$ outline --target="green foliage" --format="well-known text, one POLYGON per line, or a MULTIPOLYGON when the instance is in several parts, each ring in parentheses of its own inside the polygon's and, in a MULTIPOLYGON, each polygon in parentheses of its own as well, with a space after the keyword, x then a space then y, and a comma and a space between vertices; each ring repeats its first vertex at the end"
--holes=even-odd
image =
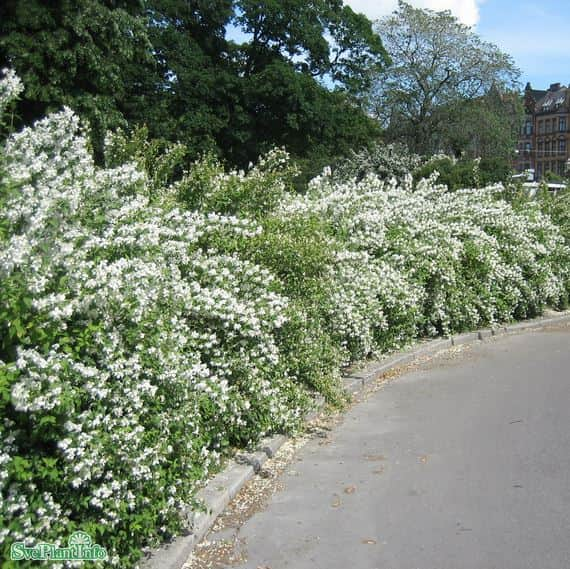
POLYGON ((283 197, 284 193, 292 188, 293 180, 298 170, 290 163, 288 154, 283 150, 275 150, 263 157, 247 173, 242 170, 226 173, 218 160, 210 154, 193 165, 188 173, 174 187, 179 200, 189 208, 195 208, 227 215, 246 215, 251 218, 263 217, 273 210, 283 197))
POLYGON ((366 145, 380 134, 378 125, 350 101, 347 95, 341 92, 331 92, 316 82, 311 76, 295 71, 291 64, 283 61, 277 61, 270 64, 249 79, 245 86, 245 105, 251 121, 251 136, 241 149, 238 163, 256 159, 255 153, 261 149, 265 152, 275 145, 284 146, 292 155, 309 161, 308 168, 315 159, 321 167, 323 160, 317 157, 324 156, 328 162, 334 157, 346 154, 352 149, 366 145))
POLYGON ((266 267, 279 278, 280 289, 292 302, 289 320, 280 331, 280 345, 289 369, 298 380, 323 394, 330 402, 337 403, 342 400, 339 379, 339 371, 343 358, 327 321, 330 308, 328 267, 334 262, 334 252, 343 246, 334 239, 330 226, 317 216, 303 216, 284 219, 278 216, 269 216, 264 220, 262 233, 242 250, 242 254, 256 263, 266 267))
POLYGON ((479 161, 469 160, 456 160, 447 156, 433 158, 417 169, 413 173, 415 181, 419 181, 423 178, 429 178, 434 172, 438 173, 437 182, 446 186, 451 190, 456 190, 460 188, 475 187, 480 187, 479 165, 479 161))
POLYGON ((365 145, 380 132, 376 124, 363 110, 356 98, 368 84, 372 72, 382 69, 388 61, 379 36, 373 32, 370 21, 337 0, 321 0, 308 4, 299 0, 252 2, 244 0, 142 0, 58 2, 9 0, 0 6, 0 67, 14 67, 26 82, 26 91, 17 107, 17 126, 28 123, 66 104, 90 121, 92 142, 98 161, 102 163, 105 130, 119 126, 123 128, 146 127, 152 139, 183 144, 186 149, 185 166, 205 154, 213 154, 232 166, 244 168, 275 146, 286 146, 303 170, 301 184, 336 157, 365 145), (226 39, 226 28, 231 25, 244 32, 246 38, 240 45, 226 39), (334 85, 334 91, 323 85, 334 85))
POLYGON ((17 107, 18 125, 27 124, 51 111, 59 110, 65 104, 89 119, 97 152, 100 157, 103 134, 107 129, 125 123, 121 105, 128 96, 130 87, 126 82, 125 71, 136 61, 146 61, 150 48, 142 16, 142 3, 138 0, 121 0, 113 3, 94 0, 80 0, 71 3, 63 0, 52 2, 44 0, 8 0, 0 4, 0 67, 14 68, 25 83, 25 91, 17 107))
MULTIPOLYGON (((511 92, 520 74, 511 57, 501 51, 495 46, 482 40, 472 29, 460 23, 449 10, 438 12, 416 8, 400 0, 397 11, 381 20, 377 28, 393 64, 378 75, 370 96, 371 109, 386 128, 387 140, 405 142, 413 152, 429 155, 438 152, 461 151, 471 148, 476 152, 472 157, 491 155, 487 149, 502 144, 502 136, 496 135, 507 128, 509 136, 513 122, 510 101, 503 101, 497 105, 493 100, 493 93, 511 92), (482 132, 484 141, 478 140, 482 132)), ((501 155, 512 147, 501 147, 501 155)))
POLYGON ((124 104, 125 115, 131 123, 147 125, 152 138, 180 142, 187 147, 188 157, 192 160, 204 153, 212 151, 219 154, 229 149, 230 139, 234 133, 239 137, 241 116, 239 97, 241 81, 233 62, 233 48, 225 39, 225 28, 233 14, 233 2, 226 0, 207 2, 200 0, 153 0, 145 2, 146 29, 152 49, 152 58, 147 64, 129 68, 129 80, 132 86, 131 94, 124 104))
POLYGON ((343 358, 326 320, 329 309, 327 271, 333 260, 333 253, 342 246, 332 238, 331 228, 317 216, 283 219, 276 214, 276 210, 290 192, 294 192, 293 182, 296 172, 284 151, 272 151, 248 172, 224 172, 220 164, 210 156, 193 165, 187 175, 176 187, 178 199, 186 207, 222 214, 246 216, 260 220, 262 230, 256 237, 246 240, 223 234, 209 243, 218 250, 230 254, 235 254, 267 269, 278 278, 278 291, 291 300, 287 321, 279 331, 278 338, 284 364, 296 381, 322 393, 330 402, 339 403, 343 398, 339 390, 339 370, 343 358))
POLYGON ((499 157, 487 157, 481 159, 479 163, 479 180, 481 185, 484 186, 496 183, 507 183, 512 173, 512 161, 499 157))
POLYGON ((443 115, 441 129, 440 146, 448 152, 457 157, 476 158, 495 162, 501 170, 508 169, 514 157, 514 151, 523 117, 522 101, 518 93, 514 91, 508 91, 500 92, 494 85, 484 95, 470 100, 461 100, 453 104, 441 108, 439 112, 443 115))
POLYGON ((434 172, 438 173, 437 181, 452 190, 457 190, 463 188, 476 188, 498 183, 506 183, 509 179, 511 172, 510 164, 501 158, 469 159, 465 158, 458 160, 448 156, 435 156, 425 162, 413 171, 413 176, 415 181, 430 177, 434 172))
POLYGON ((569 181, 564 177, 549 170, 544 173, 543 181, 548 182, 561 184, 565 184, 569 181))
POLYGON ((292 61, 298 70, 313 76, 328 77, 348 91, 358 93, 368 85, 371 72, 381 70, 388 60, 380 39, 373 31, 370 21, 364 16, 354 12, 340 0, 317 0, 308 4, 302 0, 266 1, 238 0, 235 20, 245 32, 252 35, 252 40, 242 46, 245 57, 245 71, 247 75, 258 73, 276 60, 292 61))
POLYGON ((288 368, 298 381, 323 394, 329 402, 340 403, 343 398, 340 388, 339 372, 342 361, 342 354, 327 321, 330 308, 328 267, 334 262, 334 251, 343 246, 332 237, 330 226, 317 217, 303 216, 298 218, 284 219, 272 215, 264 220, 262 233, 242 250, 242 255, 267 268, 279 278, 281 292, 291 299, 290 318, 280 331, 279 340, 281 349, 288 368))
POLYGON ((570 190, 566 189, 562 191, 554 193, 543 187, 537 195, 537 199, 542 209, 561 229, 567 243, 570 245, 570 190))
POLYGON ((147 175, 147 189, 153 202, 159 192, 180 179, 183 174, 183 168, 188 148, 181 144, 176 144, 163 140, 155 139, 149 140, 147 127, 138 127, 129 135, 119 129, 112 133, 108 133, 105 146, 105 166, 109 168, 117 167, 127 162, 135 162, 147 175))

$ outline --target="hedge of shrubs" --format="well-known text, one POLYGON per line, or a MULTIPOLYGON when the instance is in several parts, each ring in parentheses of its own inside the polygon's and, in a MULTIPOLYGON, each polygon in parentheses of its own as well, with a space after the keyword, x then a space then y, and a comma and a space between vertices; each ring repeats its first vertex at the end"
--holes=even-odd
MULTIPOLYGON (((403 346, 415 339, 538 314, 546 305, 565 306, 570 288, 568 246, 558 226, 534 202, 507 203, 502 186, 448 192, 432 178, 414 184, 410 176, 399 182, 372 175, 344 178, 326 173, 312 181, 303 195, 292 190, 296 171, 284 150, 273 150, 247 172, 226 172, 214 158, 206 157, 175 182, 177 146, 155 155, 150 143, 136 144, 120 133, 108 137, 106 167, 95 166, 81 122, 67 108, 10 137, 0 152, 0 502, 2 557, 7 560, 12 541, 64 543, 73 530, 86 531, 110 552, 110 566, 134 567, 143 547, 181 531, 180 509, 232 448, 250 444, 267 432, 295 430, 317 391, 335 403, 342 400, 339 383, 341 366, 403 346)), ((0 82, 0 113, 21 88, 17 78, 8 71, 0 82)), ((6 561, 4 567, 27 566, 6 561)))

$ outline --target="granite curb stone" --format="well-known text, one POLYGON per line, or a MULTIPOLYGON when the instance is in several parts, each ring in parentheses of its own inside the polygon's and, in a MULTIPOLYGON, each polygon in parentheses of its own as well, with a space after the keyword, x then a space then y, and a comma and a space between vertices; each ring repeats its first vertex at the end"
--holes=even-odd
POLYGON ((259 473, 264 463, 270 458, 267 453, 261 450, 250 453, 241 452, 237 454, 235 459, 238 463, 250 465, 253 469, 254 473, 259 473))

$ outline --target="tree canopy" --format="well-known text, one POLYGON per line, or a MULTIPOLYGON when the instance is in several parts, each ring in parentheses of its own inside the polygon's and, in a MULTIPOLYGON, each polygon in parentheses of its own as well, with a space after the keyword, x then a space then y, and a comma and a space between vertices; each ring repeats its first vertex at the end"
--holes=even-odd
POLYGON ((387 130, 387 138, 407 143, 413 151, 424 154, 454 150, 449 130, 450 124, 474 110, 496 113, 497 108, 474 103, 485 99, 493 90, 503 93, 515 89, 520 74, 511 57, 492 44, 484 41, 468 27, 462 24, 448 11, 438 12, 415 8, 400 0, 396 11, 378 22, 376 28, 392 61, 392 65, 377 75, 370 96, 371 109, 387 130))
POLYGON ((368 83, 371 72, 382 68, 387 61, 386 54, 379 36, 373 32, 370 22, 365 16, 354 12, 340 0, 268 0, 262 1, 238 0, 235 21, 243 30, 251 35, 251 41, 243 45, 245 56, 245 72, 249 74, 261 70, 277 57, 291 61, 296 69, 318 77, 327 77, 349 91, 358 92, 368 83))
POLYGON ((457 157, 500 159, 508 162, 512 157, 523 116, 522 100, 517 92, 509 91, 502 92, 493 86, 485 95, 469 100, 462 100, 441 110, 447 114, 447 118, 442 127, 441 139, 447 150, 451 154, 457 157))
POLYGON ((13 67, 27 86, 16 110, 20 124, 26 124, 54 109, 67 104, 91 122, 95 149, 101 147, 105 130, 109 127, 147 125, 150 136, 185 143, 190 160, 206 152, 213 152, 233 165, 243 167, 272 145, 287 145, 294 156, 312 164, 309 169, 351 147, 360 147, 379 135, 379 127, 360 105, 359 94, 370 85, 371 76, 384 68, 388 60, 380 38, 367 18, 354 12, 340 0, 282 0, 80 0, 8 0, 0 5, 0 67, 13 67), (240 32, 241 41, 232 41, 226 31, 232 27, 240 32))
POLYGON ((126 123, 121 107, 130 92, 125 73, 134 63, 141 64, 150 54, 150 45, 141 15, 143 9, 141 0, 54 0, 5 0, 0 5, 0 66, 15 69, 26 87, 17 111, 21 123, 26 124, 64 105, 70 106, 84 116, 88 117, 96 139, 101 139, 106 129, 126 123))

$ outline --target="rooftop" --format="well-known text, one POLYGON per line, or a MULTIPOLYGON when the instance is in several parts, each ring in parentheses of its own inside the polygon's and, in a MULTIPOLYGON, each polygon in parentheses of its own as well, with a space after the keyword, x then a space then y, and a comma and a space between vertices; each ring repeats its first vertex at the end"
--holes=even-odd
POLYGON ((555 83, 551 84, 548 90, 539 90, 533 89, 530 83, 527 83, 525 90, 525 100, 527 107, 532 107, 531 112, 544 113, 555 112, 561 107, 570 108, 570 87, 565 86, 560 83, 555 83))

